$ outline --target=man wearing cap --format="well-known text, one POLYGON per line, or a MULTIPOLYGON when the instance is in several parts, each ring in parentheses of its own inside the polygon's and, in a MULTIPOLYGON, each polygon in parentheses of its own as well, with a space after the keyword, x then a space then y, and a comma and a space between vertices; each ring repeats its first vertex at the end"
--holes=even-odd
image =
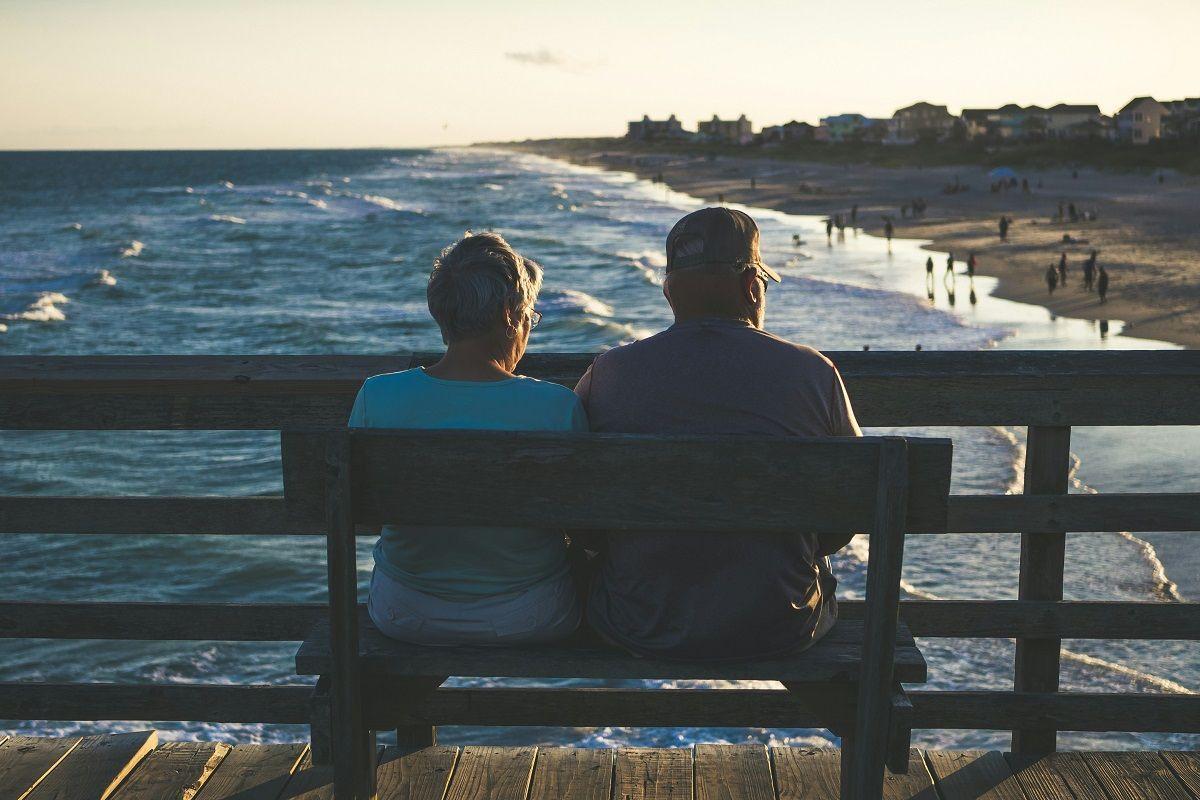
MULTIPOLYGON (((833 364, 816 350, 786 341, 763 331, 767 287, 781 277, 760 259, 758 226, 747 214, 727 208, 706 208, 681 218, 668 235, 666 279, 662 290, 675 315, 675 325, 651 337, 598 355, 576 387, 594 431, 645 434, 697 433, 798 436, 861 435, 839 374, 833 364)), ((682 538, 671 532, 607 532, 588 596, 588 621, 606 639, 640 655, 694 660, 753 658, 801 651, 829 630, 836 618, 835 585, 827 558, 852 538, 805 533, 800 519, 794 535, 694 533, 682 538)))

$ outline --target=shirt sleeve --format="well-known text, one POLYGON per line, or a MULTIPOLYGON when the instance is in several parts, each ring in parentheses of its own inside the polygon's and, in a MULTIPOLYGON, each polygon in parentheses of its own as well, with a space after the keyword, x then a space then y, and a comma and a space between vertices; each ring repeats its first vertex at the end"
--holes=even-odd
POLYGON ((366 401, 367 385, 365 382, 358 392, 349 418, 348 427, 353 428, 363 428, 367 427, 366 401))
POLYGON ((583 411, 587 412, 589 403, 593 369, 595 362, 588 366, 588 367, 583 375, 578 382, 574 390, 582 405, 583 411))
POLYGON ((831 414, 831 435, 838 436, 850 436, 861 437, 863 434, 858 424, 847 392, 842 379, 835 366, 833 369, 830 406, 831 414))
POLYGON ((586 432, 590 430, 586 412, 580 399, 576 397, 573 402, 571 419, 570 430, 577 432, 586 432))

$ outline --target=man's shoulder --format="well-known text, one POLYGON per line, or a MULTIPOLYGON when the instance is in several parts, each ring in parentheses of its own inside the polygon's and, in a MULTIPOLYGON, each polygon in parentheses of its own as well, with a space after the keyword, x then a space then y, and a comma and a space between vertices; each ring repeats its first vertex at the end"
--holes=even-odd
MULTIPOLYGON (((835 368, 833 362, 820 351, 810 346, 794 342, 764 330, 746 326, 722 328, 721 346, 742 351, 754 358, 767 359, 785 366, 789 365, 802 368, 831 370, 835 368)), ((658 354, 676 348, 691 331, 669 328, 650 337, 613 348, 599 355, 595 360, 597 364, 618 365, 624 362, 653 358, 658 354)))

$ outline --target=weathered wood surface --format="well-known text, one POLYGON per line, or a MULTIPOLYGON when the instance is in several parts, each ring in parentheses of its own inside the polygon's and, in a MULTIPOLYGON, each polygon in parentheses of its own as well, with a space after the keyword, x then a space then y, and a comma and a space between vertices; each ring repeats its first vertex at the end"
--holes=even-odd
POLYGON ((690 800, 693 796, 693 779, 692 754, 689 750, 676 749, 624 748, 616 752, 614 774, 613 800, 690 800))
MULTIPOLYGON (((840 750, 832 747, 812 748, 772 747, 771 753, 779 800, 839 800, 840 750)), ((883 789, 883 800, 939 800, 920 750, 912 749, 909 754, 908 773, 901 775, 885 774, 883 789)))
MULTIPOLYGON (((0 416, 10 427, 73 428, 183 428, 192 427, 264 429, 343 426, 355 391, 367 376, 435 361, 436 353, 392 356, 212 356, 72 357, 14 356, 0 358, 0 416)), ((977 352, 830 352, 845 380, 861 424, 875 426, 940 425, 1097 425, 1200 424, 1200 355, 1195 351, 1057 352, 981 351, 977 352)), ((572 386, 595 356, 591 354, 529 354, 518 368, 522 373, 572 386)))
POLYGON ((431 747, 409 753, 395 747, 385 749, 377 770, 377 786, 380 800, 440 800, 444 797, 454 771, 458 752, 457 748, 431 747))
MULTIPOLYGON (((367 524, 400 523, 439 525, 527 525, 571 528, 795 531, 799 518, 807 531, 868 530, 873 520, 871 503, 846 504, 845 497, 873 496, 878 439, 801 440, 776 437, 688 436, 666 438, 611 434, 586 435, 497 432, 396 432, 364 431, 354 434, 354 473, 363 477, 356 481, 355 520, 367 524), (462 502, 464 487, 470 487, 471 503, 462 502), (768 507, 758 501, 763 495, 776 498, 768 507), (746 508, 755 508, 754 518, 747 517, 746 508), (421 470, 410 469, 418 456, 421 470)), ((945 532, 951 456, 949 439, 908 439, 910 479, 908 530, 945 532)), ((310 498, 322 496, 323 461, 314 457, 315 446, 302 434, 287 434, 284 455, 285 494, 296 515, 319 513, 310 498)), ((307 438, 319 441, 325 436, 311 433, 307 438)))
MULTIPOLYGON (((1018 599, 1028 601, 1061 601, 1063 597, 1066 532, 1021 535, 1021 543, 1018 599)), ((1024 475, 1024 494, 1029 495, 1066 495, 1069 477, 1071 428, 1061 426, 1047 427, 1029 426, 1024 475)), ((1014 679, 1014 689, 1019 692, 1057 692, 1059 685, 1061 638, 1017 638, 1016 643, 1014 679)), ((1012 734, 1012 752, 1026 756, 1041 756, 1056 750, 1056 729, 1043 727, 1015 729, 1012 734)))
MULTIPOLYGON (((862 662, 863 622, 848 620, 840 622, 822 640, 798 655, 743 662, 703 663, 634 657, 616 649, 588 642, 519 647, 454 646, 430 647, 410 644, 386 637, 367 621, 362 621, 358 632, 362 668, 368 675, 417 676, 564 677, 587 678, 700 678, 738 680, 790 680, 816 682, 857 679, 862 662)), ((318 675, 328 673, 332 664, 328 625, 320 622, 296 653, 297 675, 318 675)), ((896 636, 895 679, 907 683, 925 682, 926 664, 907 629, 900 625, 896 636)))
POLYGON ((50 739, 25 736, 12 736, 0 745, 0 798, 19 798, 32 788, 80 743, 80 738, 76 737, 50 739))
POLYGON ((458 757, 454 775, 446 795, 446 800, 525 800, 533 770, 536 748, 464 747, 458 757))
POLYGON ((1113 800, 1195 800, 1184 785, 1180 783, 1166 761, 1157 754, 1150 752, 1088 752, 1082 756, 1099 783, 1113 800))
POLYGON ((943 800, 1026 800, 1026 796, 1002 753, 995 751, 928 751, 927 756, 929 766, 943 800))
POLYGON ((1046 798, 1068 797, 1105 799, 1107 795, 1078 752, 1058 752, 1040 757, 1025 757, 1009 754, 1007 758, 1009 765, 1026 795, 1032 800, 1042 800, 1046 798))
POLYGON ((228 753, 196 795, 195 800, 276 800, 300 765, 307 751, 307 744, 273 745, 247 745, 239 744, 228 753))
MULTIPOLYGON (((0 638, 117 639, 212 641, 302 641, 327 614, 327 605, 314 603, 296 604, 0 602, 0 638)), ((1200 640, 1200 606, 1195 603, 1174 603, 1103 601, 911 601, 900 602, 900 619, 915 637, 979 638, 1048 637, 1087 639, 1139 639, 1200 640)), ((862 601, 838 600, 840 620, 862 620, 862 601)))
POLYGON ((110 800, 192 800, 231 748, 222 743, 192 742, 164 742, 145 756, 128 778, 112 796, 110 800))
POLYGON ((1166 762, 1176 777, 1196 798, 1200 798, 1200 754, 1188 751, 1164 751, 1159 754, 1166 762))
POLYGON ((610 800, 612 789, 614 758, 612 750, 553 747, 541 747, 538 751, 531 782, 528 800, 610 800))
POLYGON ((131 733, 84 737, 38 784, 22 796, 22 800, 72 800, 76 798, 93 798, 97 800, 106 800, 126 776, 157 746, 158 738, 155 730, 131 733))
POLYGON ((775 794, 771 771, 771 766, 766 748, 762 745, 699 745, 694 747, 694 800, 774 800, 775 794))

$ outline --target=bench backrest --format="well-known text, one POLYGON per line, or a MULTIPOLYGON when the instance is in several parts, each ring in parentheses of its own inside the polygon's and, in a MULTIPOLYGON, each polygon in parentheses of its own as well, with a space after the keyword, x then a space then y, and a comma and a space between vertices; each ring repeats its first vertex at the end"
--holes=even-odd
POLYGON ((364 527, 382 524, 516 526, 637 530, 674 529, 838 532, 871 530, 875 523, 882 447, 889 443, 907 450, 907 531, 945 532, 952 445, 947 439, 856 438, 810 439, 779 437, 521 433, 485 431, 416 431, 360 430, 343 433, 287 433, 283 445, 285 495, 293 506, 313 516, 324 514, 325 485, 343 458, 349 470, 353 522, 364 527), (324 452, 331 446, 345 447, 344 455, 324 452))

